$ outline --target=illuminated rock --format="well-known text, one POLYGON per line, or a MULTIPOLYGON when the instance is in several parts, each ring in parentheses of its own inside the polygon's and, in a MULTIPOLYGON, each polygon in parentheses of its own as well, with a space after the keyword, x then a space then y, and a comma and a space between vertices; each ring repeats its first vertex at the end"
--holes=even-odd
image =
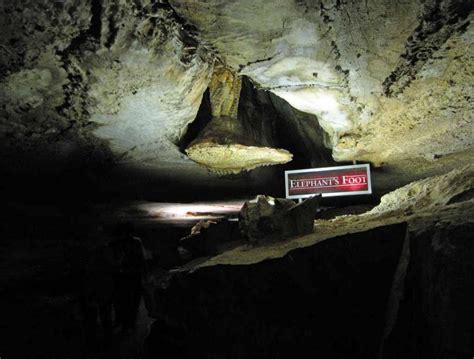
POLYGON ((411 183, 382 197, 379 205, 367 212, 356 215, 345 214, 329 220, 319 219, 314 220, 314 231, 310 234, 302 237, 268 243, 250 248, 244 245, 237 246, 205 262, 198 265, 198 267, 203 267, 226 264, 241 265, 254 264, 268 259, 281 258, 291 251, 299 248, 308 247, 331 238, 351 233, 355 233, 372 229, 377 227, 405 222, 409 223, 409 231, 418 232, 428 230, 441 222, 473 225, 474 202, 472 198, 474 184, 473 165, 458 170, 454 170, 446 174, 432 177, 411 183))
POLYGON ((183 0, 171 0, 175 10, 202 30, 202 38, 215 46, 228 66, 240 74, 248 76, 261 88, 277 95, 299 110, 316 115, 320 125, 324 130, 336 161, 362 160, 385 166, 390 175, 390 181, 384 179, 378 185, 393 188, 424 177, 424 173, 439 174, 472 161, 473 117, 472 97, 473 37, 472 4, 451 0, 421 2, 417 1, 407 2, 380 1, 371 3, 330 1, 316 3, 308 1, 287 2, 261 1, 257 8, 252 0, 213 0, 206 2, 183 0))
POLYGON ((252 129, 244 124, 238 116, 238 107, 241 89, 241 79, 227 69, 219 67, 215 71, 211 80, 209 89, 212 115, 212 119, 195 140, 190 143, 186 150, 189 158, 211 170, 220 174, 228 174, 251 170, 261 166, 266 166, 286 163, 292 160, 292 154, 286 150, 264 146, 252 129))
POLYGON ((262 166, 274 165, 289 162, 292 158, 292 154, 286 150, 259 146, 246 132, 241 122, 234 118, 226 117, 212 118, 212 120, 196 140, 195 139, 185 151, 191 159, 205 166, 212 171, 222 174, 238 173, 244 170, 250 170, 262 166))
MULTIPOLYGON (((295 162, 320 166, 322 161, 363 161, 384 167, 373 181, 382 194, 415 180, 442 173, 471 162, 473 154, 472 91, 474 21, 471 2, 456 0, 349 2, 329 0, 320 2, 262 0, 257 3, 251 0, 171 0, 167 2, 125 1, 119 7, 116 1, 95 2, 27 0, 7 3, 1 8, 3 36, 0 45, 0 142, 6 168, 37 166, 40 159, 59 172, 78 158, 99 163, 97 167, 116 165, 144 169, 161 177, 191 179, 194 183, 223 182, 207 169, 227 174, 288 160, 288 154, 274 149, 285 148, 295 155, 295 162), (283 117, 287 124, 273 141, 264 141, 255 133, 262 121, 257 117, 250 127, 247 122, 241 135, 249 141, 223 151, 222 139, 213 145, 198 147, 189 153, 202 167, 183 153, 182 139, 195 119, 205 92, 209 87, 213 117, 233 117, 242 103, 238 96, 243 76, 268 95, 274 107, 268 106, 269 117, 283 117), (321 155, 320 137, 333 156, 321 155), (302 127, 297 110, 309 114, 302 127), (283 111, 282 102, 293 109, 283 111), (17 161, 18 153, 25 157, 25 161, 17 161)), ((244 106, 263 105, 254 98, 247 97, 244 106)))

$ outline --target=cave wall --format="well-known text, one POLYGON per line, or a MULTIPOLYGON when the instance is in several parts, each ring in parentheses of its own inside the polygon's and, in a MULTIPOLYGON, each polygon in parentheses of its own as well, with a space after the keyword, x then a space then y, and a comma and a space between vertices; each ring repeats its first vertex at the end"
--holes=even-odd
MULTIPOLYGON (((0 50, 0 143, 2 155, 0 163, 2 170, 4 183, 8 183, 9 174, 13 176, 18 173, 39 177, 45 172, 59 173, 58 169, 73 172, 96 163, 105 167, 111 155, 106 143, 91 136, 90 129, 93 124, 89 121, 86 108, 87 100, 83 78, 74 65, 69 55, 75 51, 77 46, 94 28, 92 21, 94 10, 88 3, 79 1, 52 2, 46 1, 22 1, 20 2, 2 2, 0 6, 2 34, 0 50)), ((13 178, 12 183, 19 178, 13 178)))
POLYGON ((401 224, 352 235, 339 237, 312 247, 294 251, 282 258, 248 266, 217 266, 175 275, 167 289, 156 288, 153 314, 157 319, 148 340, 151 355, 157 355, 170 347, 179 350, 179 355, 200 358, 289 358, 309 353, 318 354, 326 358, 375 357, 383 333, 386 305, 406 230, 406 224, 401 224))
POLYGON ((148 342, 150 351, 155 354, 164 348, 180 347, 182 357, 190 354, 205 357, 293 357, 305 349, 328 358, 469 358, 473 349, 472 325, 474 316, 472 309, 473 281, 470 274, 472 270, 473 180, 473 165, 445 174, 411 183, 384 196, 378 206, 362 214, 347 214, 330 219, 315 220, 314 232, 309 235, 251 245, 239 243, 200 261, 191 262, 171 274, 160 284, 147 287, 147 305, 151 315, 157 318, 148 342))
POLYGON ((439 174, 472 160, 472 69, 472 3, 458 0, 397 2, 389 1, 277 1, 262 1, 258 3, 245 0, 198 2, 183 0, 169 1, 178 13, 193 23, 201 32, 202 39, 215 47, 226 64, 241 74, 248 76, 259 86, 286 100, 294 108, 317 116, 319 124, 324 130, 336 161, 367 161, 382 167, 380 186, 387 190, 430 175, 439 174))
POLYGON ((442 221, 427 229, 411 233, 409 237, 409 250, 406 255, 408 263, 396 318, 385 338, 381 353, 382 358, 464 358, 470 358, 474 350, 473 318, 474 312, 472 304, 474 300, 474 281, 472 277, 474 247, 472 239, 473 224, 442 221))
POLYGON ((380 184, 384 192, 417 179, 445 172, 472 160, 472 84, 473 48, 472 2, 458 0, 394 2, 390 1, 284 1, 214 0, 205 2, 182 0, 152 2, 148 0, 66 1, 22 1, 0 3, 1 25, 4 30, 0 45, 0 130, 3 168, 5 172, 38 174, 46 168, 53 173, 70 172, 67 178, 101 176, 116 164, 148 171, 139 175, 122 174, 119 181, 142 176, 151 181, 154 175, 183 180, 193 177, 196 181, 220 183, 219 179, 188 159, 179 149, 180 140, 197 113, 216 61, 241 76, 249 76, 257 87, 271 92, 277 107, 285 107, 276 96, 293 106, 286 114, 292 145, 317 150, 311 143, 323 141, 336 161, 367 161, 382 167, 380 184), (289 113, 297 110, 316 116, 311 120, 293 122, 289 113))
POLYGON ((294 160, 284 168, 298 168, 323 166, 334 162, 332 158, 330 148, 324 130, 320 127, 316 116, 302 112, 289 105, 286 101, 265 90, 259 89, 248 77, 244 76, 239 109, 239 115, 242 122, 265 146, 282 147, 294 154, 294 160))
POLYGON ((471 275, 473 268, 472 221, 461 223, 453 219, 436 222, 429 226, 398 224, 332 238, 308 248, 294 250, 281 258, 250 265, 221 265, 200 269, 195 272, 178 273, 161 287, 156 287, 147 304, 151 314, 157 319, 148 338, 148 348, 152 356, 168 349, 177 350, 181 357, 288 358, 309 353, 327 358, 431 358, 444 359, 469 358, 472 354, 474 341, 472 331, 474 282, 471 275))
MULTIPOLYGON (((123 1, 87 2, 80 1, 52 2, 32 2, 24 1, 13 4, 3 4, 2 8, 5 33, 1 67, 3 84, 2 89, 2 122, 6 139, 2 142, 3 147, 13 146, 12 152, 32 150, 53 152, 58 142, 67 142, 64 137, 72 137, 71 143, 77 137, 86 136, 90 146, 105 145, 114 156, 121 159, 133 157, 139 162, 167 160, 179 162, 182 156, 174 146, 185 130, 187 124, 194 119, 209 78, 212 61, 204 58, 204 52, 192 35, 192 29, 186 29, 170 8, 160 3, 123 1), (21 141, 10 141, 9 136, 21 141)), ((74 144, 67 143, 57 150, 66 158, 74 144)))
POLYGON ((84 196, 92 196, 111 190, 109 197, 117 197, 124 193, 129 197, 167 197, 161 187, 182 185, 184 192, 189 185, 205 186, 212 182, 216 188, 235 188, 236 192, 262 184, 269 174, 264 170, 252 175, 221 179, 187 158, 180 148, 180 141, 186 134, 188 125, 195 119, 205 91, 210 80, 214 62, 213 50, 199 42, 197 29, 181 17, 165 2, 135 1, 97 1, 31 2, 27 0, 13 3, 2 2, 0 9, 4 34, 1 40, 0 87, 0 143, 2 154, 0 160, 5 188, 10 188, 6 195, 16 197, 63 197, 79 192, 84 196))

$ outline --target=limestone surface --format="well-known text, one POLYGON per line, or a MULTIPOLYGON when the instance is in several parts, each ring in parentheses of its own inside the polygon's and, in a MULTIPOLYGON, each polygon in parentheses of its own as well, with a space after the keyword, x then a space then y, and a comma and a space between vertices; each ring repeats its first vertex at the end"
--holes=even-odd
POLYGON ((474 167, 470 165, 458 170, 454 170, 446 174, 411 183, 397 190, 382 197, 380 204, 369 211, 358 215, 342 215, 329 220, 319 219, 314 222, 314 232, 307 235, 272 243, 250 246, 246 244, 237 245, 203 262, 197 263, 191 263, 182 269, 189 270, 223 264, 244 265, 254 264, 269 259, 280 258, 294 250, 311 246, 322 241, 350 233, 356 233, 387 225, 405 222, 409 224, 409 231, 415 233, 423 232, 439 223, 458 225, 472 225, 474 208, 474 201, 472 197, 474 167))
POLYGON ((368 161, 392 173, 394 179, 404 177, 405 183, 424 177, 423 173, 439 173, 456 167, 454 157, 465 164, 466 158, 472 158, 473 123, 472 86, 473 46, 472 3, 452 0, 435 2, 412 1, 408 2, 381 1, 363 2, 335 1, 277 1, 223 0, 201 1, 171 0, 172 4, 178 13, 190 20, 201 32, 202 38, 216 48, 227 65, 252 79, 261 88, 272 92, 285 100, 296 109, 316 115, 320 125, 326 133, 335 161, 368 161))
MULTIPOLYGON (((259 90, 268 92, 273 106, 267 106, 262 96, 248 96, 242 101, 222 101, 213 107, 216 113, 245 110, 251 133, 259 133, 261 128, 276 128, 277 117, 285 116, 285 132, 262 136, 264 147, 275 148, 318 149, 323 155, 308 155, 312 167, 329 162, 320 143, 332 151, 333 161, 367 161, 380 168, 373 181, 382 194, 412 181, 443 173, 473 161, 473 79, 474 47, 473 2, 460 0, 417 1, 259 0, 174 0, 154 2, 149 0, 65 1, 23 0, 0 3, 2 34, 0 41, 0 135, 4 168, 25 169, 47 163, 56 170, 78 162, 78 168, 103 168, 112 164, 143 168, 165 177, 189 179, 205 184, 209 180, 221 181, 189 159, 180 144, 196 117, 206 90, 220 88, 211 79, 212 73, 224 68, 240 79, 243 75, 259 90), (257 106, 266 115, 259 118, 254 110, 257 106), (302 118, 297 111, 308 114, 302 127, 302 118)), ((241 85, 236 85, 218 95, 235 99, 241 85)))

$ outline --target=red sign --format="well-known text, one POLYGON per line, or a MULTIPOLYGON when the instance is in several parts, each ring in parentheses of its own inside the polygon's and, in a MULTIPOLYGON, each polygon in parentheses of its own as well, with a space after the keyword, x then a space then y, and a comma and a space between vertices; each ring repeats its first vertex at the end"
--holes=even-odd
POLYGON ((316 194, 322 194, 323 197, 352 195, 371 194, 370 166, 367 163, 362 165, 342 166, 336 167, 318 168, 301 170, 285 171, 286 197, 291 199, 311 197, 316 194))

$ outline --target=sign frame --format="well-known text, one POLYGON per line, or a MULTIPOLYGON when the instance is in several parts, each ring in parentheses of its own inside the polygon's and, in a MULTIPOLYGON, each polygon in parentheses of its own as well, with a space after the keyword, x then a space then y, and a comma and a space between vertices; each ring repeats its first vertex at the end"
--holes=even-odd
POLYGON ((299 195, 289 195, 288 176, 290 174, 299 173, 318 172, 322 172, 331 170, 348 169, 352 169, 365 168, 367 173, 368 189, 363 191, 343 192, 325 193, 321 193, 322 197, 333 197, 342 196, 361 195, 372 194, 372 186, 370 168, 370 164, 359 164, 355 165, 339 166, 316 168, 306 169, 285 171, 285 194, 287 199, 299 199, 312 197, 320 193, 305 194, 299 195))

